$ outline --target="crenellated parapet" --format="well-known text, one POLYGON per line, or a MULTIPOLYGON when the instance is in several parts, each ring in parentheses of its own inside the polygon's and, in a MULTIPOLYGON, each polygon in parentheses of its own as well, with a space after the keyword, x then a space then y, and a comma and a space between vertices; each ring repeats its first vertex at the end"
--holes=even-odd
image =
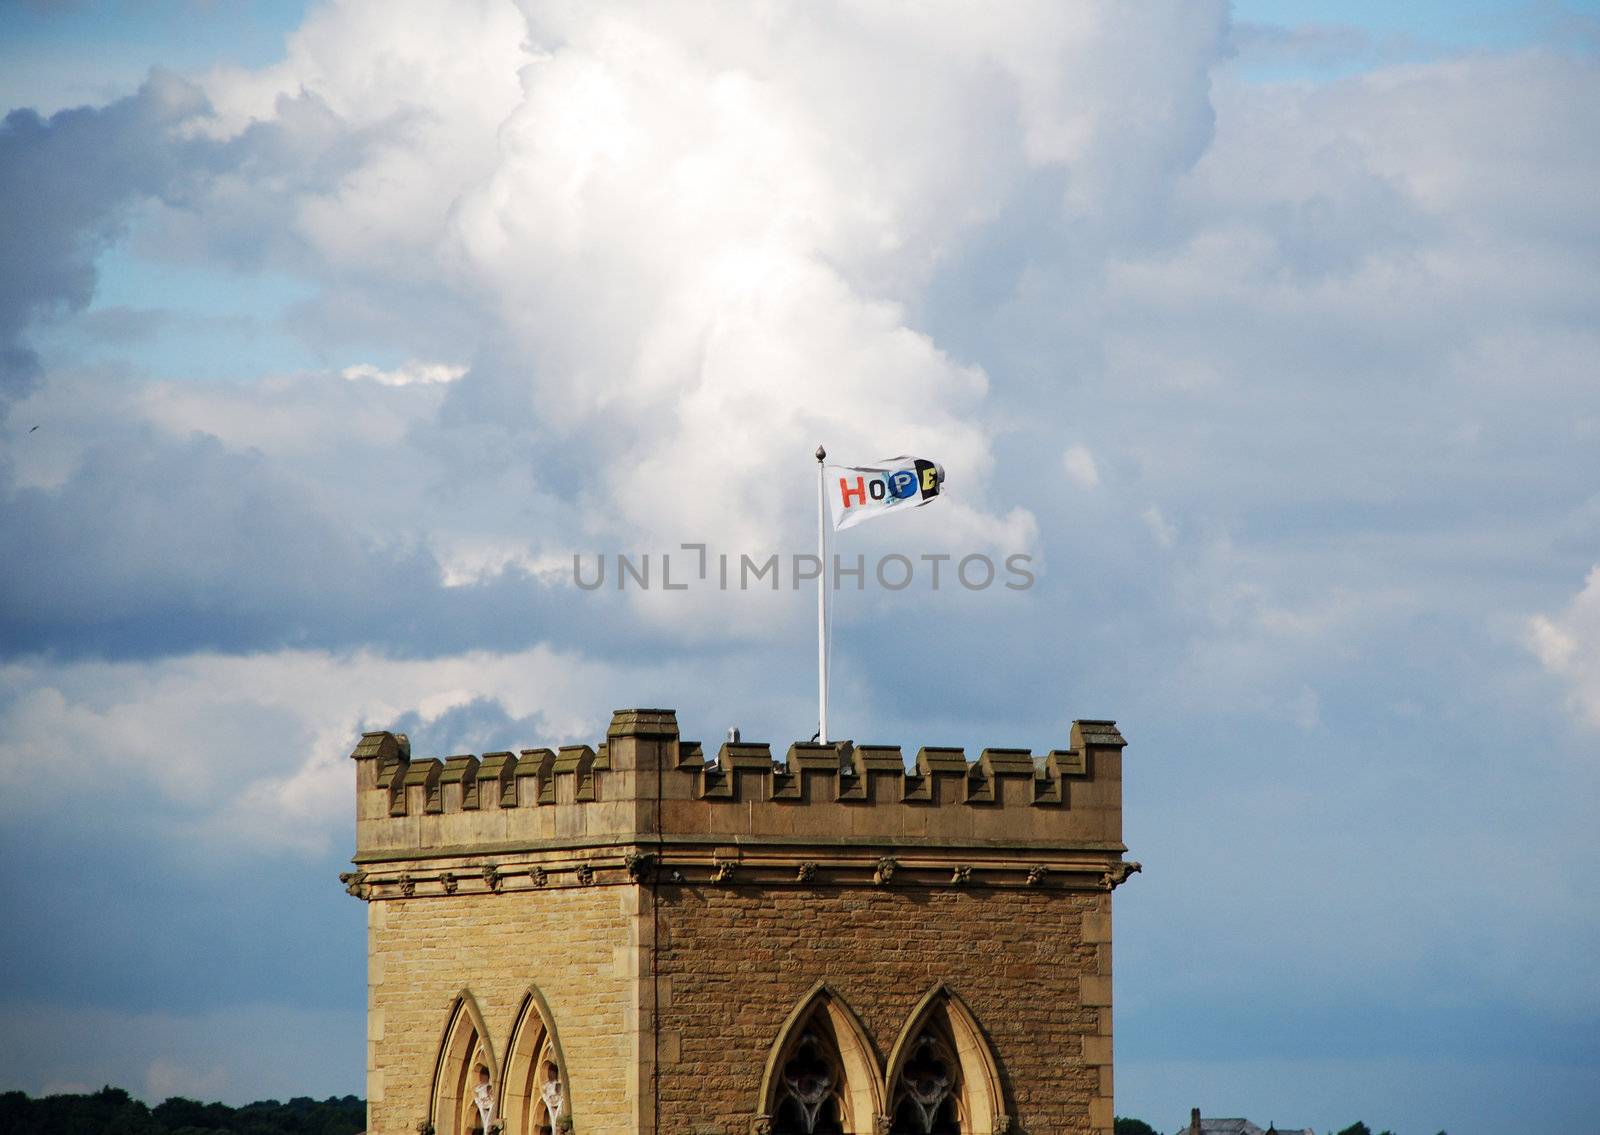
POLYGON ((600 743, 414 759, 404 734, 365 733, 352 755, 357 763, 358 870, 345 879, 352 892, 370 898, 646 882, 775 886, 1060 885, 1105 890, 1126 878, 1121 838, 1121 736, 1112 721, 1075 720, 1065 749, 987 748, 972 760, 959 748, 923 747, 909 761, 897 746, 794 743, 778 758, 768 744, 728 741, 710 755, 700 743, 682 739, 671 710, 618 710, 600 743))

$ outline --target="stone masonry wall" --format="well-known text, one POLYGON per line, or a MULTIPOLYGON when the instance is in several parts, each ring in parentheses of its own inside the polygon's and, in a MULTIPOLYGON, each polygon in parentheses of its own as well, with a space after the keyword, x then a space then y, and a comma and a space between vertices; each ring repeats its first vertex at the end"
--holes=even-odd
POLYGON ((756 1126, 765 1061, 790 1011, 821 980, 856 1013, 868 1035, 880 1073, 914 1006, 941 982, 972 1012, 997 1063, 1001 1094, 994 1130, 1016 1135, 1110 1135, 1112 1125, 1111 892, 1137 870, 1121 840, 1122 738, 1111 721, 1074 721, 1067 750, 989 749, 972 763, 959 750, 922 748, 908 767, 897 748, 795 744, 776 762, 766 745, 728 743, 709 761, 698 745, 681 740, 671 710, 618 710, 601 745, 415 760, 403 735, 368 732, 356 747, 356 866, 342 881, 369 906, 369 1130, 376 1135, 414 1135, 429 1115, 435 1068, 454 999, 470 991, 499 1064, 526 993, 535 986, 549 1009, 562 1049, 574 1135, 748 1135, 756 1126))
POLYGON ((819 978, 828 982, 859 1016, 872 1041, 880 1071, 917 1001, 939 981, 960 994, 987 1035, 999 1066, 1007 1110, 1026 1135, 1086 1135, 1111 1128, 1110 895, 1046 889, 851 889, 812 892, 755 888, 681 887, 662 889, 657 910, 662 1004, 661 1131, 689 1134, 749 1132, 765 1058, 788 1014, 819 978))
POLYGON ((633 1101, 638 1079, 626 1073, 636 1066, 638 887, 595 887, 479 896, 430 896, 369 903, 369 1131, 376 1135, 416 1135, 416 1124, 427 1117, 435 1063, 453 1000, 465 987, 476 999, 496 1059, 503 1062, 516 1015, 530 984, 536 985, 549 1004, 566 1058, 573 1110, 587 1133, 635 1131, 633 1101))

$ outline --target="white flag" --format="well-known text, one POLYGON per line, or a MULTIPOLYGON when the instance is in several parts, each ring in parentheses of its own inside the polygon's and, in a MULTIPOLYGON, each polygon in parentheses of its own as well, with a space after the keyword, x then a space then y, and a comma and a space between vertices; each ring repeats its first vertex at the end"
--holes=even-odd
POLYGON ((825 466, 825 481, 834 531, 842 530, 865 520, 924 505, 940 496, 945 476, 942 466, 930 461, 901 455, 867 467, 825 466))

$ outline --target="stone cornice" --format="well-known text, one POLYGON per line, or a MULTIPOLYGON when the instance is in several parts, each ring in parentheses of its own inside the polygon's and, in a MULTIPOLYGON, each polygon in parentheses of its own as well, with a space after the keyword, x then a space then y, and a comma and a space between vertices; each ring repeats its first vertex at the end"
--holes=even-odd
POLYGON ((813 841, 807 846, 780 847, 704 843, 696 846, 617 843, 606 847, 545 848, 518 854, 489 856, 461 851, 367 863, 340 877, 350 894, 370 900, 551 890, 571 887, 645 885, 662 888, 691 887, 905 890, 1027 888, 1079 893, 1111 891, 1141 866, 1120 859, 1121 849, 924 846, 886 849, 840 843, 828 848, 813 841))

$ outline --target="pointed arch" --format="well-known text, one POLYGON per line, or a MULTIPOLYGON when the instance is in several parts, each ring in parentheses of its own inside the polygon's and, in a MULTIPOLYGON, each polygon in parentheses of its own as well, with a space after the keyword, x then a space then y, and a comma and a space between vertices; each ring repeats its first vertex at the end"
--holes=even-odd
POLYGON ((820 980, 798 1001, 781 1026, 769 1051, 761 1081, 757 1115, 772 1117, 774 1135, 788 1129, 803 1132, 875 1132, 877 1117, 883 1113, 883 1088, 869 1036, 856 1014, 834 989, 820 980))
POLYGON ((566 1063, 551 1011, 539 989, 531 984, 522 1001, 506 1051, 505 1075, 501 1084, 499 1113, 504 1117, 504 1135, 549 1135, 557 1129, 561 1118, 572 1116, 572 1100, 566 1063))
POLYGON ((484 1126, 473 1095, 477 1080, 475 1070, 480 1064, 487 1069, 492 1085, 500 1082, 499 1069, 481 1012, 470 990, 464 988, 453 999, 439 1046, 432 1088, 429 1114, 436 1135, 470 1135, 484 1126))
POLYGON ((954 1130, 964 1135, 992 1135, 1005 1111, 1000 1077, 993 1051, 980 1025, 965 1002, 945 984, 938 983, 924 995, 912 1011, 889 1056, 885 1082, 893 1135, 919 1135, 954 1130))

